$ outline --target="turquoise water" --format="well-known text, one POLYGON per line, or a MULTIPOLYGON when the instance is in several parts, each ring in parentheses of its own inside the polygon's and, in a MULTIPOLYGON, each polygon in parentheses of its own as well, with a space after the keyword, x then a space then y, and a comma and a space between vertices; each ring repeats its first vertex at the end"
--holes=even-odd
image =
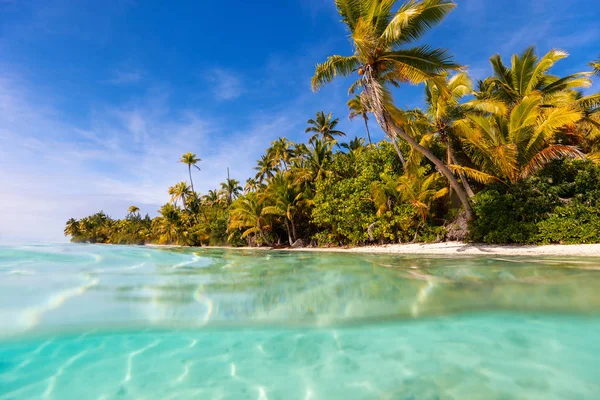
POLYGON ((488 257, 433 257, 265 252, 80 245, 0 247, 0 399, 123 399, 374 399, 600 399, 600 259, 488 257))

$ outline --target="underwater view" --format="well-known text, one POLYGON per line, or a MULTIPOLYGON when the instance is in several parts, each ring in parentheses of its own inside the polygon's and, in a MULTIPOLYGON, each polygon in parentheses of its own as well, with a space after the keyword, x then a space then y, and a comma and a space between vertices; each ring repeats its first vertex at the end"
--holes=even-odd
POLYGON ((68 244, 70 245, 0 246, 0 399, 111 399, 115 398, 300 399, 600 399, 600 340, 600 258, 587 258, 463 257, 438 257, 240 250, 163 248, 68 244))

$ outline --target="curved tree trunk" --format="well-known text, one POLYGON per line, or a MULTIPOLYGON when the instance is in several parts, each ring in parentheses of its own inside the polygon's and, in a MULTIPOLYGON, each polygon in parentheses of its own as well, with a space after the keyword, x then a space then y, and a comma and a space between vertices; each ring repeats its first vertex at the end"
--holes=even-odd
POLYGON ((382 85, 377 78, 377 73, 372 70, 372 68, 368 68, 363 77, 364 83, 364 89, 369 97, 369 103, 372 108, 377 121, 387 135, 397 147, 395 140, 397 136, 408 142, 412 148, 418 151, 430 160, 437 168, 448 180, 451 186, 456 192, 464 208, 467 220, 473 219, 473 214, 469 199, 464 189, 458 181, 451 170, 438 158, 428 149, 421 145, 411 136, 395 124, 390 112, 387 107, 391 105, 390 100, 386 95, 382 85), (386 130, 387 127, 391 128, 386 130))
MULTIPOLYGON (((401 129, 395 125, 389 115, 384 115, 384 118, 389 121, 389 125, 394 134, 398 136, 409 143, 414 149, 418 151, 430 160, 437 168, 448 180, 451 186, 457 194, 465 210, 467 220, 473 219, 473 214, 471 206, 469 202, 469 198, 464 189, 455 177, 452 171, 438 158, 428 149, 422 146, 413 138, 401 129)), ((392 141, 395 141, 395 137, 391 137, 392 141)))

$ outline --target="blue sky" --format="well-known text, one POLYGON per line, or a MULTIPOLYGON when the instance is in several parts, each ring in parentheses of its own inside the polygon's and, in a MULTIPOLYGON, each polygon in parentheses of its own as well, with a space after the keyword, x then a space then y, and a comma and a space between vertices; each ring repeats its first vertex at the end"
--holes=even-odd
MULTIPOLYGON (((195 174, 195 187, 203 192, 218 185, 226 177, 226 167, 242 183, 252 172, 252 167, 269 142, 282 135, 296 141, 304 140, 306 120, 322 109, 341 118, 341 127, 351 136, 364 134, 361 121, 348 122, 345 106, 348 82, 339 81, 314 95, 308 86, 315 64, 331 54, 351 54, 345 30, 331 0, 175 1, 38 1, 0 0, 0 242, 61 241, 64 221, 72 216, 78 218, 102 209, 114 217, 122 217, 128 205, 135 204, 152 215, 168 199, 167 187, 188 177, 186 168, 177 162, 182 152, 193 151, 202 158, 201 171, 195 174)), ((587 70, 587 62, 600 54, 600 10, 587 0, 458 0, 457 10, 423 39, 429 44, 448 48, 460 63, 468 65, 473 76, 481 79, 490 73, 488 58, 498 52, 506 58, 534 43, 540 53, 557 46, 572 55, 559 63, 555 73, 563 74, 587 70)), ((411 107, 420 105, 422 87, 406 87, 397 92, 397 105, 411 107)))

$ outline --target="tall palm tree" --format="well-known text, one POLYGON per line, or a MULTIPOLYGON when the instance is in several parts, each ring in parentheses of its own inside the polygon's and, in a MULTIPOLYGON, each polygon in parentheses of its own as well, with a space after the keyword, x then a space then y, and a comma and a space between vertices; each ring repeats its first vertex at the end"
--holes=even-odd
POLYGON ((190 186, 188 186, 186 182, 182 181, 170 187, 168 190, 169 195, 171 195, 170 203, 177 204, 177 202, 181 200, 183 206, 185 209, 186 205, 187 199, 192 193, 190 186))
POLYGON ((315 91, 339 76, 346 76, 357 73, 359 78, 350 88, 350 94, 359 88, 363 89, 361 94, 369 105, 383 131, 393 140, 399 137, 409 143, 412 147, 427 157, 448 180, 460 199, 465 211, 467 219, 472 219, 473 213, 466 193, 450 169, 430 150, 422 146, 402 128, 402 118, 398 117, 388 85, 398 86, 405 82, 417 84, 433 79, 440 79, 440 73, 460 67, 444 49, 435 49, 425 45, 409 48, 402 47, 417 40, 434 25, 442 21, 447 14, 453 10, 456 4, 448 0, 405 1, 394 13, 395 0, 335 0, 338 11, 349 30, 355 53, 351 56, 331 55, 324 63, 317 65, 311 84, 315 91))
POLYGON ((369 144, 370 145, 372 144, 368 122, 368 115, 369 109, 367 104, 363 103, 361 96, 357 95, 348 100, 347 105, 350 112, 349 119, 353 119, 360 116, 364 120, 367 135, 369 144))
MULTIPOLYGON (((427 82, 425 86, 425 99, 427 108, 424 113, 419 113, 417 109, 413 111, 426 134, 437 136, 446 148, 446 165, 453 165, 457 164, 453 149, 458 140, 454 128, 454 122, 463 118, 466 110, 478 110, 489 111, 504 110, 503 103, 486 100, 475 100, 465 103, 459 103, 463 98, 473 93, 472 82, 466 73, 458 73, 450 77, 446 76, 444 80, 432 80, 427 82)), ((474 193, 463 173, 459 172, 462 184, 469 197, 473 197, 474 193)))
POLYGON ((310 125, 304 132, 309 133, 314 132, 309 141, 312 142, 320 136, 323 140, 328 141, 335 141, 334 136, 343 136, 347 135, 343 132, 335 129, 339 122, 339 118, 332 119, 332 113, 325 115, 324 111, 320 111, 316 113, 316 119, 310 119, 306 122, 310 125))
POLYGON ((577 147, 556 143, 554 138, 564 127, 574 124, 581 119, 582 113, 573 104, 547 108, 541 92, 535 92, 526 96, 513 107, 508 114, 503 112, 497 114, 483 115, 479 113, 467 113, 465 118, 456 122, 455 127, 461 138, 464 150, 481 170, 455 165, 450 166, 455 170, 462 172, 471 178, 484 183, 499 180, 514 183, 533 174, 553 160, 565 157, 584 157, 577 147))
POLYGON ((185 164, 188 166, 188 170, 190 179, 191 188, 192 192, 195 192, 192 178, 191 169, 192 166, 199 170, 200 171, 201 169, 196 164, 202 160, 196 156, 198 155, 190 152, 186 152, 188 153, 183 154, 180 160, 180 162, 185 164))
POLYGON ((504 64, 499 54, 494 55, 490 59, 494 72, 493 76, 480 83, 480 92, 479 97, 497 98, 512 106, 518 103, 525 97, 537 92, 541 93, 544 98, 554 95, 560 92, 583 87, 588 87, 592 84, 589 78, 590 73, 576 73, 562 77, 554 76, 549 73, 551 68, 560 60, 569 56, 565 51, 553 49, 540 58, 535 53, 535 49, 533 46, 524 50, 522 54, 513 54, 510 67, 504 64))

